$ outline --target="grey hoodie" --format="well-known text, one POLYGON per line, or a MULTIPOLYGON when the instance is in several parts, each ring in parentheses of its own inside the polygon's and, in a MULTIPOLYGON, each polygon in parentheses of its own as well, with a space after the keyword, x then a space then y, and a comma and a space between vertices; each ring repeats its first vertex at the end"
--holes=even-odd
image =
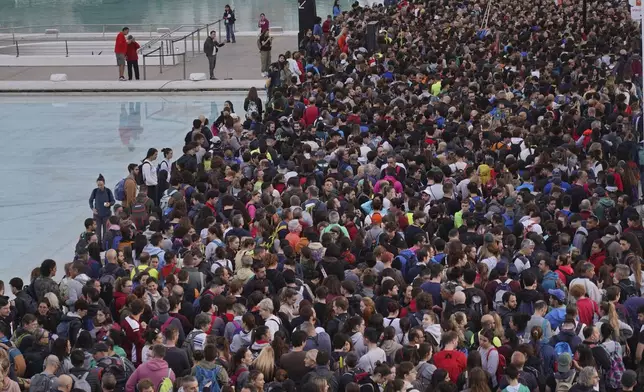
MULTIPOLYGON (((251 342, 252 335, 252 331, 245 331, 242 329, 239 334, 233 336, 232 341, 230 346, 230 350, 233 354, 243 347, 247 347, 250 346, 251 342)), ((231 324, 233 323, 228 323, 231 324)))
POLYGON ((358 357, 362 357, 363 355, 367 353, 368 350, 364 342, 364 338, 362 334, 363 333, 357 332, 351 336, 351 340, 354 348, 354 350, 358 356, 358 357))

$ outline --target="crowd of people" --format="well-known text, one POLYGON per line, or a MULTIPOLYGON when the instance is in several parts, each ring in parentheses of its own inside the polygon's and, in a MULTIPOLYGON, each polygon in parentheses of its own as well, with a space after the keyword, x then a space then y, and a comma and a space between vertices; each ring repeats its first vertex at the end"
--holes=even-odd
POLYGON ((195 118, 178 159, 171 148, 150 148, 143 160, 127 165, 128 175, 110 189, 100 175, 88 201, 94 217, 85 220, 72 263, 62 264, 47 258, 26 283, 15 277, 7 285, 14 298, 0 296, 0 390, 42 392, 170 392, 236 391, 251 392, 592 392, 639 391, 644 383, 644 278, 642 274, 644 231, 639 211, 644 153, 642 138, 640 33, 623 2, 586 1, 587 12, 576 2, 481 1, 400 0, 369 8, 355 4, 345 11, 337 1, 331 16, 315 25, 296 49, 270 64, 267 102, 252 88, 241 110, 228 101, 217 119, 195 118), (374 22, 378 25, 376 38, 367 36, 374 22), (55 280, 59 268, 64 270, 62 281, 55 280))

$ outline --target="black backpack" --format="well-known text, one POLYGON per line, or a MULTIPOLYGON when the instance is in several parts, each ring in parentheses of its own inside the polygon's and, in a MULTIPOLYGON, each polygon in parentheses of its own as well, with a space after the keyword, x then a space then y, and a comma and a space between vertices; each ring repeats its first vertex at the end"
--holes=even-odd
POLYGON ((115 392, 124 392, 127 381, 132 375, 136 369, 134 365, 130 361, 125 358, 115 357, 107 357, 102 359, 96 364, 99 369, 98 378, 100 383, 104 374, 110 373, 116 377, 116 385, 115 392))
POLYGON ((145 185, 145 182, 143 174, 143 165, 147 164, 151 166, 152 168, 152 164, 150 162, 146 161, 143 161, 138 167, 139 170, 137 175, 135 179, 138 186, 139 185, 145 185))

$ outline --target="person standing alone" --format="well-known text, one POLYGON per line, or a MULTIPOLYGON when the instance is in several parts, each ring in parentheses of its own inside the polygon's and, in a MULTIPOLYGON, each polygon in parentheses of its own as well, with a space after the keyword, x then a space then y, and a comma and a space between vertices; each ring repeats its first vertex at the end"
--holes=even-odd
POLYGON ((258 44, 260 52, 261 68, 261 72, 263 77, 268 76, 269 68, 271 61, 272 39, 268 30, 262 32, 258 40, 258 44))
POLYGON ((260 34, 261 34, 269 30, 270 23, 269 22, 264 13, 260 13, 260 18, 258 22, 258 28, 260 28, 260 34))
POLYGON ((216 64, 216 58, 219 48, 224 46, 224 43, 219 43, 216 39, 216 32, 211 30, 209 37, 205 40, 204 45, 204 53, 205 53, 209 63, 209 75, 211 80, 217 80, 214 76, 214 71, 216 64))
POLYGON ((129 35, 127 39, 127 55, 126 55, 128 74, 128 79, 132 81, 133 74, 133 70, 136 80, 139 80, 138 52, 140 45, 136 41, 132 35, 129 35))
POLYGON ((232 39, 232 43, 236 43, 236 40, 234 32, 234 24, 236 20, 234 11, 231 9, 230 5, 226 5, 223 17, 226 29, 226 43, 230 43, 232 39))
POLYGON ((115 45, 115 49, 114 51, 116 55, 117 64, 119 71, 119 81, 125 81, 124 73, 125 69, 127 51, 128 49, 127 36, 129 32, 129 27, 124 27, 121 32, 117 34, 115 45))
POLYGON ((89 201, 97 227, 97 231, 96 234, 100 245, 103 245, 102 239, 106 229, 107 220, 111 215, 111 208, 115 203, 115 199, 111 190, 105 186, 105 179, 100 173, 96 181, 97 187, 92 192, 89 201))

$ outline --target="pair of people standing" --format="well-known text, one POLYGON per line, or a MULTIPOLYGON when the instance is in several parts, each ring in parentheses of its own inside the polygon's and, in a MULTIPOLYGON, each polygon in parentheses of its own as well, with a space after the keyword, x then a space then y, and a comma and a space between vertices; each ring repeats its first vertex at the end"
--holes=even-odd
POLYGON ((125 81, 124 73, 126 64, 127 62, 128 74, 128 79, 132 81, 133 75, 139 81, 138 52, 140 46, 136 41, 132 35, 129 35, 129 27, 124 27, 121 32, 118 33, 115 44, 115 53, 117 61, 117 65, 119 70, 119 81, 125 81))
MULTIPOLYGON (((204 43, 204 52, 208 60, 208 67, 210 80, 214 80, 218 79, 214 75, 214 70, 216 66, 217 55, 219 48, 224 46, 224 43, 219 43, 216 38, 216 33, 214 30, 209 32, 209 36, 204 43)), ((236 20, 234 10, 231 9, 230 5, 226 5, 223 17, 224 24, 226 29, 226 42, 229 43, 236 43, 236 40, 234 32, 234 25, 236 20)))

